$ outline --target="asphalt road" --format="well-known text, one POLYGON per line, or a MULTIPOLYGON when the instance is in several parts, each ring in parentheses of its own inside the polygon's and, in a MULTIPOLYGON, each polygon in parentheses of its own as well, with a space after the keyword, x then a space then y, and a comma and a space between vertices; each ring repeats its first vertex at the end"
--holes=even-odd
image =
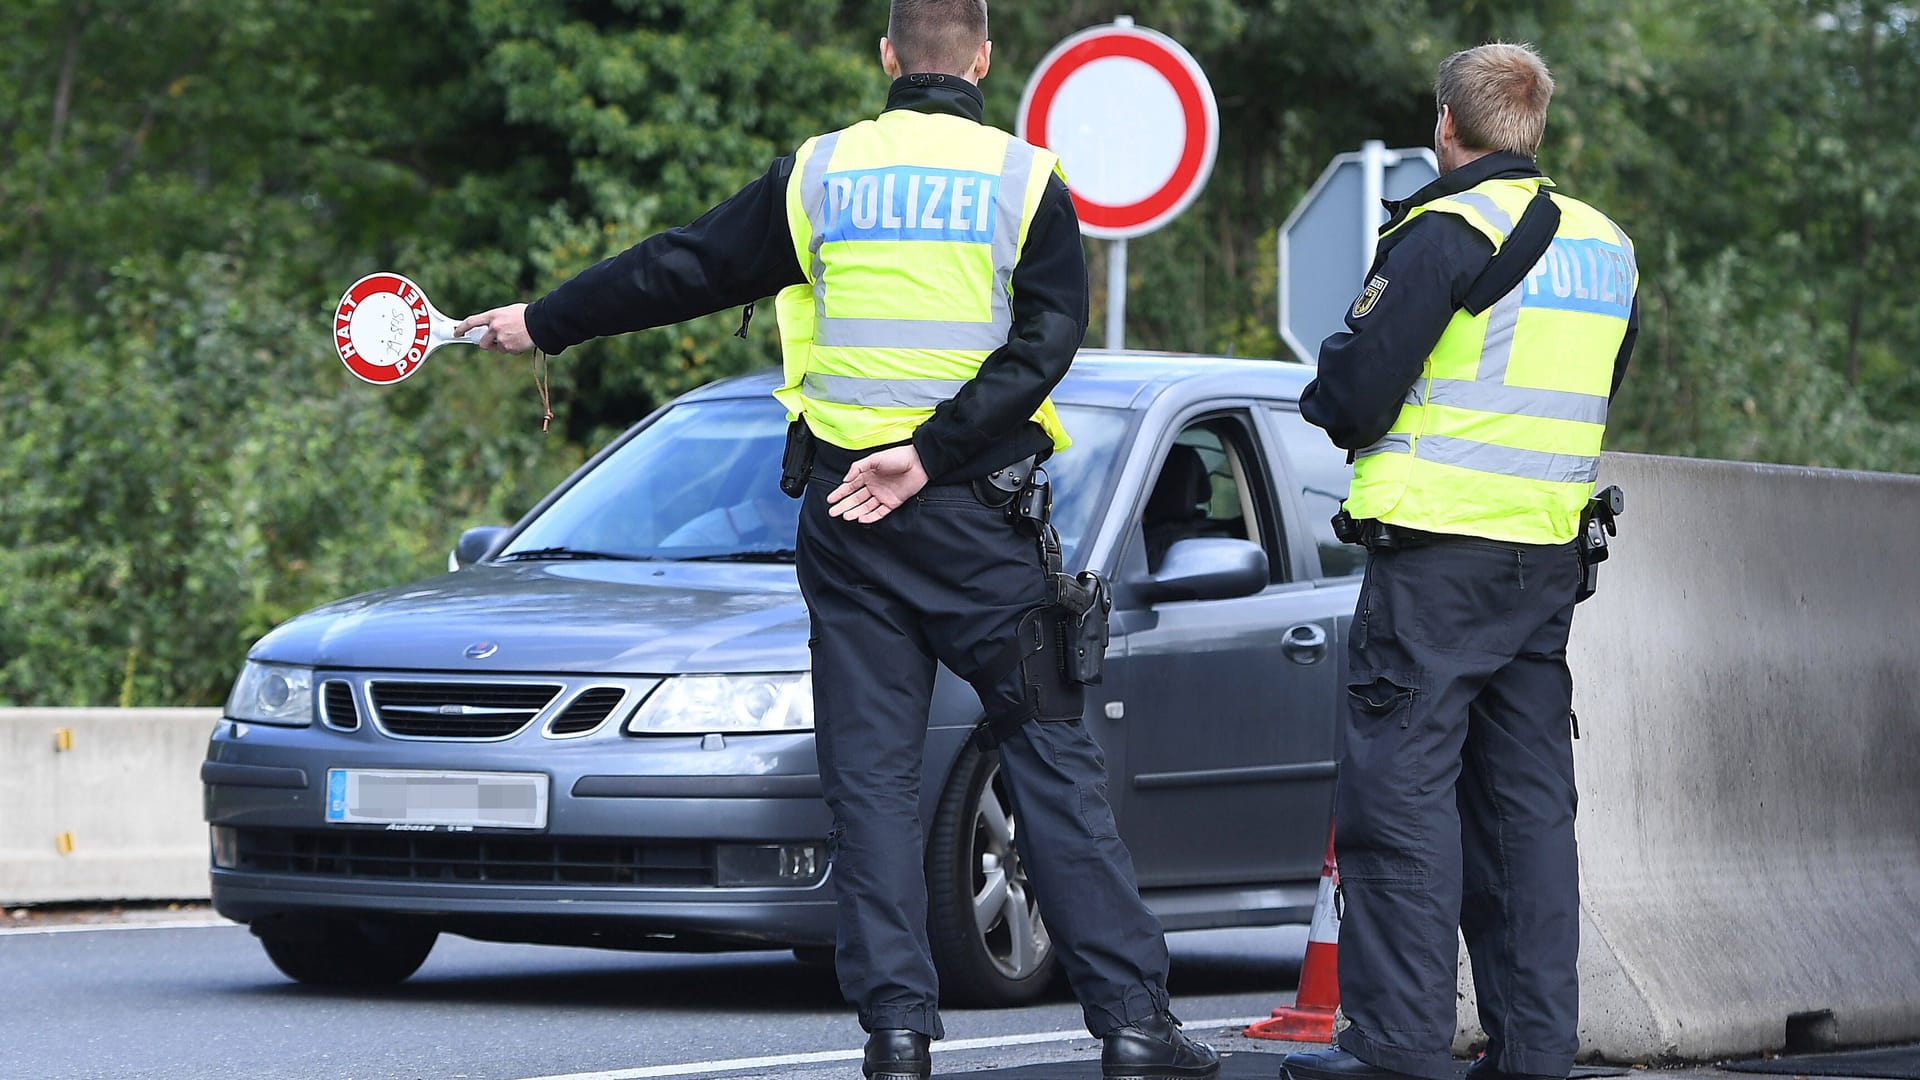
MULTIPOLYGON (((0 931, 0 1079, 73 1080, 80 1078, 226 1078, 364 1080, 438 1078, 639 1080, 654 1076, 856 1078, 862 1035, 839 997, 830 970, 803 965, 784 952, 680 956, 481 943, 445 936, 420 972, 399 988, 378 992, 321 990, 294 985, 279 974, 245 929, 228 925, 0 931)), ((1174 1007, 1189 1024, 1234 1019, 1235 1027, 1208 1032, 1218 1046, 1275 1052, 1289 1047, 1234 1038, 1240 1025, 1291 999, 1305 945, 1306 927, 1172 934, 1174 1007)), ((962 1072, 1002 1065, 1098 1057, 1069 995, 1062 993, 1038 1005, 1016 1010, 947 1012, 948 1048, 935 1057, 939 1072, 962 1072)))

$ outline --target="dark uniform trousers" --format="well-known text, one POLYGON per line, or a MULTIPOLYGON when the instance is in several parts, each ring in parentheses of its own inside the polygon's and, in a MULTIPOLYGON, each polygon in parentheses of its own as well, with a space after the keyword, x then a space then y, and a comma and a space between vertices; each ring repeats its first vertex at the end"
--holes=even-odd
POLYGON ((1352 1023, 1339 1037, 1340 1046, 1375 1066, 1436 1080, 1451 1076, 1450 1046, 1456 1029, 1456 926, 1468 944, 1482 1025, 1491 1038, 1480 1071, 1565 1077, 1577 1047, 1578 881, 1574 826, 1576 799, 1570 728, 1571 680, 1565 654, 1580 569, 1573 546, 1536 546, 1453 537, 1423 546, 1376 551, 1370 556, 1349 643, 1349 721, 1336 792, 1336 846, 1345 903, 1338 961, 1344 1011, 1352 1023))
MULTIPOLYGON (((936 659, 974 686, 989 716, 1020 708, 1025 699, 1022 674, 987 670, 1006 653, 1022 615, 1047 601, 1039 546, 1001 511, 978 502, 967 484, 931 486, 870 527, 829 517, 825 497, 840 481, 816 471, 803 498, 797 549, 799 582, 810 610, 816 740, 826 801, 834 814, 832 872, 838 903, 837 969, 843 991, 867 1029, 906 1028, 939 1038, 938 989, 929 947, 919 786, 936 659)), ((1092 1033, 1096 1036, 1167 1010, 1167 954, 1161 925, 1140 899, 1129 853, 1117 835, 1101 751, 1079 718, 1082 694, 1074 693, 1068 722, 1058 715, 1024 725, 1000 745, 1001 766, 1018 824, 1016 840, 1049 931, 1092 1033)))

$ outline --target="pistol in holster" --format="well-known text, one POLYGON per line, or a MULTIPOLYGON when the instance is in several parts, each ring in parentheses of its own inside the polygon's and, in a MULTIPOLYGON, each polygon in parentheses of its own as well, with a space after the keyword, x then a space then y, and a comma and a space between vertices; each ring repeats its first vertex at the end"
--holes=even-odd
POLYGON ((1582 512, 1576 542, 1583 573, 1582 581, 1576 594, 1576 603, 1584 602, 1597 591, 1598 564, 1609 558, 1608 538, 1617 534, 1616 518, 1624 512, 1624 492, 1617 486, 1609 486, 1592 495, 1582 512))
POLYGON ((1062 550, 1057 530, 1050 524, 1051 504, 1050 485, 1044 483, 1033 489, 1037 495, 1024 494, 1015 504, 1015 520, 1035 522, 1048 584, 1049 600, 1059 624, 1058 634, 1060 671, 1069 682, 1080 685, 1099 685, 1103 680, 1105 651, 1108 643, 1112 593, 1109 583, 1098 573, 1087 569, 1070 575, 1064 571, 1062 550))
POLYGON ((1045 603, 1027 611, 1018 623, 1016 637, 1003 657, 987 666, 992 683, 1017 667, 1026 686, 1027 709, 987 719, 974 733, 982 749, 993 749, 1026 722, 1078 722, 1084 705, 1082 687, 1102 682, 1112 594, 1107 581, 1095 572, 1065 573, 1061 541, 1051 522, 1051 489, 1043 470, 1029 468, 1015 492, 998 487, 988 492, 992 480, 974 482, 981 501, 1003 508, 1017 527, 1032 534, 1040 547, 1047 590, 1045 603))
POLYGON ((998 494, 1010 494, 1005 507, 1015 526, 1033 535, 1039 543, 1048 587, 1048 605, 1057 624, 1054 639, 1060 673, 1071 683, 1096 686, 1102 681, 1112 595, 1109 583, 1096 572, 1064 573, 1060 535, 1051 523, 1052 491, 1048 473, 1029 458, 975 484, 991 484, 998 494))
POLYGON ((815 451, 815 440, 803 416, 790 422, 786 437, 782 458, 780 488, 788 497, 797 499, 803 496, 813 463, 815 451))
POLYGON ((1061 662, 1068 681, 1083 685, 1098 685, 1103 681, 1105 652, 1109 639, 1109 618, 1112 606, 1112 593, 1108 582, 1094 571, 1082 571, 1076 574, 1054 573, 1048 577, 1061 624, 1061 662))

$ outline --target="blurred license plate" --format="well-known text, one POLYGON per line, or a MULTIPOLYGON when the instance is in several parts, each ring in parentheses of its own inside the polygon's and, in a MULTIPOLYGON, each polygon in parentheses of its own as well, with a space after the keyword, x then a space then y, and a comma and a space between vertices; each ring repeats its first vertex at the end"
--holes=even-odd
POLYGON ((545 829, 549 802, 549 779, 545 774, 332 769, 328 773, 327 821, 336 823, 421 825, 487 828, 545 829))

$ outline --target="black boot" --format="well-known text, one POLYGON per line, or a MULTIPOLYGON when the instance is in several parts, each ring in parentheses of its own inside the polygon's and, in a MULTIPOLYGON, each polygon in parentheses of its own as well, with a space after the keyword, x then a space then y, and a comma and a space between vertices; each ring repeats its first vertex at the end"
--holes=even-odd
POLYGON ((928 1080, 932 1073, 928 1035, 906 1029, 876 1029, 870 1033, 865 1049, 862 1074, 870 1080, 928 1080))
POLYGON ((1151 1019, 1122 1027, 1107 1034, 1103 1039, 1102 1074, 1106 1080, 1179 1080, 1216 1077, 1219 1070, 1219 1056, 1211 1047, 1193 1040, 1184 1033, 1175 1019, 1163 1013, 1151 1019))
POLYGON ((1420 1080, 1414 1077, 1371 1065, 1338 1046, 1310 1051, 1297 1052, 1286 1056, 1282 1064, 1288 1080, 1420 1080))

